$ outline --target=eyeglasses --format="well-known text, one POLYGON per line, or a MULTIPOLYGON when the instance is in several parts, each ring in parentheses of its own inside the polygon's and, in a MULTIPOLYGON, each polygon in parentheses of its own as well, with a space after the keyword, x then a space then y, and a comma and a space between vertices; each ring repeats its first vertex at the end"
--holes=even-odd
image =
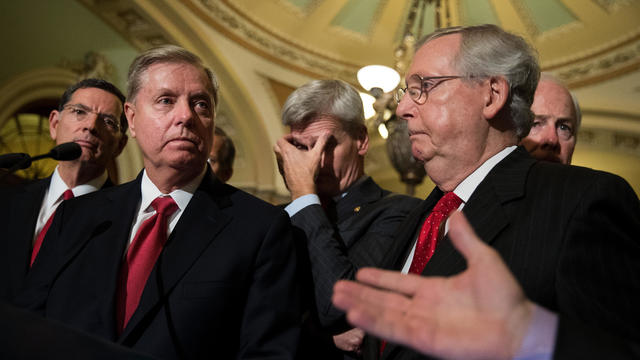
POLYGON ((119 120, 114 116, 109 114, 99 113, 92 110, 88 107, 82 104, 68 104, 63 107, 63 109, 68 111, 77 121, 81 122, 85 121, 90 114, 95 114, 98 120, 101 120, 105 126, 108 130, 114 133, 120 131, 120 124, 119 120))
POLYGON ((433 90, 436 86, 445 81, 459 78, 463 78, 463 76, 444 76, 424 77, 414 74, 406 81, 407 87, 397 89, 394 95, 395 100, 399 103, 407 92, 411 99, 417 104, 421 105, 425 103, 428 97, 428 93, 433 90))

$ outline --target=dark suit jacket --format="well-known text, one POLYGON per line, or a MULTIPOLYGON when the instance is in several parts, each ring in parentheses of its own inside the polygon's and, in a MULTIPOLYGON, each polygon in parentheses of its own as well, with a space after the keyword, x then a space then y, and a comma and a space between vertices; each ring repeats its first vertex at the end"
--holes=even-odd
POLYGON ((296 262, 288 216, 282 211, 233 187, 222 183, 208 171, 171 234, 147 282, 136 311, 121 335, 116 335, 115 298, 118 274, 140 198, 141 175, 133 182, 67 201, 58 210, 39 255, 27 278, 26 291, 17 299, 17 304, 74 327, 112 340, 141 352, 161 358, 254 358, 289 359, 295 353, 299 332, 299 293, 295 280, 296 262))
POLYGON ((344 313, 333 306, 331 299, 334 284, 341 279, 353 279, 358 268, 366 266, 380 266, 385 256, 384 250, 388 247, 397 227, 404 219, 408 213, 420 204, 420 200, 409 196, 394 194, 380 187, 369 177, 360 183, 348 189, 347 195, 335 204, 335 219, 331 220, 320 205, 307 206, 294 215, 291 220, 293 226, 300 229, 304 232, 312 273, 315 297, 320 323, 325 327, 330 327, 343 319, 344 313))
POLYGON ((341 353, 333 343, 332 334, 337 334, 351 328, 344 318, 344 313, 332 306, 331 299, 335 282, 341 279, 353 279, 358 267, 379 265, 384 257, 382 249, 387 247, 397 226, 413 208, 420 204, 420 200, 408 196, 393 194, 379 187, 370 177, 348 189, 347 195, 335 204, 335 209, 324 209, 319 205, 311 205, 301 210, 293 216, 291 220, 297 235, 300 257, 308 273, 301 273, 305 287, 306 307, 309 311, 304 323, 299 359, 335 359, 350 358, 350 355, 341 353))
MULTIPOLYGON (((11 301, 18 293, 23 285, 26 275, 29 270, 35 227, 44 196, 50 184, 50 177, 25 185, 7 188, 0 190, 0 198, 4 199, 0 210, 0 227, 3 233, 0 243, 0 300, 11 301)), ((103 188, 114 185, 108 179, 103 188)))
MULTIPOLYGON (((640 206, 636 194, 622 178, 611 174, 585 168, 535 161, 521 146, 495 166, 476 189, 462 210, 480 238, 498 251, 523 288, 529 299, 568 318, 633 341, 640 340, 640 273, 640 206)), ((401 270, 414 241, 419 227, 443 193, 437 187, 416 211, 407 218, 389 252, 387 268, 401 270)), ((445 235, 423 272, 423 276, 450 276, 462 272, 466 267, 465 260, 445 235)), ((407 349, 388 343, 382 355, 382 359, 404 359, 423 358, 407 349)), ((367 339, 366 358, 376 359, 379 347, 378 342, 367 339)))

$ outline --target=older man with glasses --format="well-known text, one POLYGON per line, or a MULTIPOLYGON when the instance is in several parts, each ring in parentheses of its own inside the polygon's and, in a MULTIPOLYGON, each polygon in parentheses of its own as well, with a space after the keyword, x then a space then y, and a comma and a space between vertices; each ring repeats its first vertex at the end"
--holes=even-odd
MULTIPOLYGON (((550 358, 558 330, 556 349, 570 347, 576 359, 590 355, 591 341, 577 349, 562 336, 573 331, 570 322, 593 328, 631 342, 640 342, 639 307, 640 242, 640 204, 633 190, 622 178, 608 173, 536 160, 517 142, 528 134, 533 120, 531 107, 539 77, 539 68, 534 50, 521 38, 492 25, 440 29, 420 42, 406 77, 407 88, 398 92, 399 102, 396 114, 407 121, 413 156, 423 162, 426 172, 436 186, 426 199, 401 225, 383 267, 407 273, 433 277, 458 275, 467 268, 467 261, 452 243, 448 233, 447 216, 457 209, 462 211, 479 237, 497 252, 531 301, 539 305, 519 308, 503 317, 501 311, 515 301, 508 291, 497 295, 504 296, 504 302, 485 311, 496 315, 490 319, 504 322, 507 331, 476 331, 477 337, 455 347, 459 351, 443 356, 461 358, 473 355, 475 345, 505 344, 500 355, 486 354, 486 358, 526 356, 550 358), (520 348, 520 344, 528 344, 528 326, 510 328, 516 318, 523 324, 538 324, 540 318, 546 324, 539 339, 542 346, 520 348)), ((467 313, 450 311, 451 306, 467 301, 459 297, 440 296, 445 289, 434 288, 430 291, 403 294, 405 300, 394 303, 400 309, 418 296, 433 300, 433 306, 405 309, 406 320, 418 326, 421 315, 432 313, 449 317, 455 323, 480 328, 467 313)), ((414 359, 422 356, 400 345, 369 340, 364 345, 365 359, 414 359)), ((438 346, 456 331, 431 339, 432 355, 442 356, 438 346)), ((458 286, 473 286, 473 281, 458 286)), ((442 322, 427 324, 438 327, 442 322)))
POLYGON ((38 253, 57 207, 63 200, 87 194, 111 185, 106 170, 107 165, 120 154, 127 142, 127 123, 123 108, 125 97, 113 84, 101 79, 85 79, 69 87, 62 96, 58 109, 51 111, 49 118, 49 129, 51 137, 57 144, 76 142, 82 149, 82 155, 74 160, 60 162, 50 177, 27 185, 3 190, 1 196, 3 204, 0 210, 0 226, 4 233, 2 237, 3 249, 0 254, 3 269, 0 273, 0 299, 8 300, 15 296, 38 253))

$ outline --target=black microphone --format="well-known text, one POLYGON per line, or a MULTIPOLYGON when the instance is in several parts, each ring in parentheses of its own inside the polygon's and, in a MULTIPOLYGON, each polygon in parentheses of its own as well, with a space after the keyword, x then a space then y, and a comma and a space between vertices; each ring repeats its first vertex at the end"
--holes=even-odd
POLYGON ((29 162, 30 156, 25 153, 9 153, 11 154, 0 155, 0 168, 4 168, 6 169, 11 168, 17 164, 25 165, 24 166, 17 169, 23 169, 29 167, 31 163, 29 162))
POLYGON ((74 160, 81 156, 82 152, 81 146, 74 142, 69 142, 55 146, 50 152, 32 157, 27 154, 20 153, 8 154, 0 156, 0 168, 8 168, 7 172, 2 176, 0 177, 0 181, 9 174, 20 169, 25 169, 31 166, 32 162, 45 158, 52 158, 55 160, 63 161, 74 160))
POLYGON ((45 154, 36 156, 31 159, 33 161, 49 157, 59 161, 65 161, 74 160, 81 156, 82 152, 81 146, 74 142, 68 142, 58 145, 49 151, 51 152, 45 154))

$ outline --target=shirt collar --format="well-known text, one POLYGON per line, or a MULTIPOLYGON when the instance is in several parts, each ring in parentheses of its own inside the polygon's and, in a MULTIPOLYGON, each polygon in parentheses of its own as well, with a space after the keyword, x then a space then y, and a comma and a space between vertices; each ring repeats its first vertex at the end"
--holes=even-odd
POLYGON ((359 178, 351 184, 345 189, 345 191, 340 194, 333 197, 332 199, 336 202, 337 202, 341 199, 347 196, 349 190, 357 186, 365 181, 369 178, 369 176, 365 174, 359 178))
POLYGON ((479 167, 459 184, 454 190, 454 193, 465 203, 467 202, 477 187, 484 179, 495 165, 496 165, 518 147, 514 145, 505 148, 487 160, 479 167))
POLYGON ((183 187, 175 190, 168 194, 163 194, 150 179, 147 174, 145 169, 143 172, 141 183, 141 198, 140 209, 143 211, 147 211, 151 203, 156 197, 170 195, 178 206, 181 212, 186 208, 191 199, 201 182, 205 174, 209 167, 205 166, 202 172, 191 181, 183 187))
MULTIPOLYGON (((57 166, 52 174, 46 201, 47 206, 52 206, 61 198, 63 193, 69 188, 60 175, 57 166)), ((75 197, 81 196, 98 190, 104 185, 108 177, 106 171, 100 175, 84 184, 81 184, 71 189, 75 197)))

